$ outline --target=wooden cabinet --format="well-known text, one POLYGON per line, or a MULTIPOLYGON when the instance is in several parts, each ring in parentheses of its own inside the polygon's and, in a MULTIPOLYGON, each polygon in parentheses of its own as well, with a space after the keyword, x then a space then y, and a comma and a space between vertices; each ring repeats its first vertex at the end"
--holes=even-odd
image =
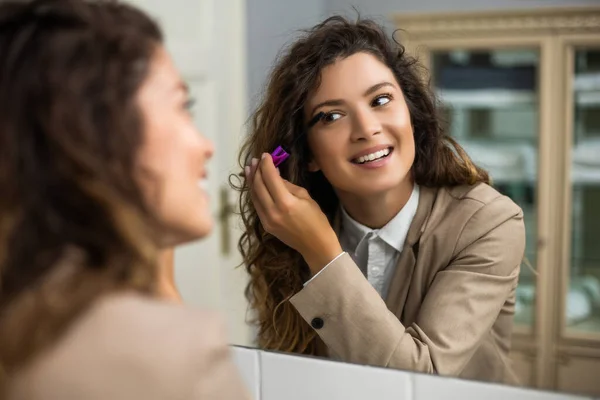
POLYGON ((600 7, 575 8, 446 14, 398 15, 393 17, 397 28, 396 37, 428 67, 432 87, 440 98, 450 134, 459 141, 475 161, 490 172, 496 188, 510 197, 523 208, 527 233, 526 257, 521 270, 515 319, 515 345, 511 358, 524 384, 534 387, 583 393, 600 396, 600 7))
POLYGON ((535 387, 535 357, 533 351, 525 351, 513 349, 510 355, 511 360, 514 371, 518 378, 521 385, 529 387, 535 387))
POLYGON ((580 356, 565 356, 558 360, 557 367, 557 371, 556 389, 566 392, 589 394, 598 394, 598 384, 600 369, 600 358, 580 356))

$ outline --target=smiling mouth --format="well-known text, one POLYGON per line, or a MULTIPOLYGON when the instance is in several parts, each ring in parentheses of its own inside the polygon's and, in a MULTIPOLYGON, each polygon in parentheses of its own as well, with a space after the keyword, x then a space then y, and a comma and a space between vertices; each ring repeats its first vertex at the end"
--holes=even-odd
POLYGON ((388 147, 388 148, 381 150, 362 156, 355 159, 351 160, 352 163, 359 164, 366 164, 372 162, 378 161, 387 157, 391 154, 393 149, 392 147, 388 147))

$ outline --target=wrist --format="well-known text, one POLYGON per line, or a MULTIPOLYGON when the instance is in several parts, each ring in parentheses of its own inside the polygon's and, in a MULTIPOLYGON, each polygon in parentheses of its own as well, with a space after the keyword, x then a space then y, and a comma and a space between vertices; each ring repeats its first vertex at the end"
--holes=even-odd
POLYGON ((312 249, 301 253, 311 272, 311 276, 315 275, 333 260, 341 254, 343 250, 339 242, 336 237, 336 240, 326 244, 317 249, 312 249))

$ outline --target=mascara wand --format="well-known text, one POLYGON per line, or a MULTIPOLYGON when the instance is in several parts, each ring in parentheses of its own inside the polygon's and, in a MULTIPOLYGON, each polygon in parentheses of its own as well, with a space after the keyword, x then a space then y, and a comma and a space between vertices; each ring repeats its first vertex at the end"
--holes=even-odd
MULTIPOLYGON (((281 146, 279 146, 270 154, 273 159, 274 166, 277 167, 283 163, 291 155, 281 146)), ((309 130, 325 116, 325 112, 320 112, 312 118, 309 122, 304 132, 297 136, 289 147, 290 150, 294 147, 298 140, 307 134, 309 130)), ((238 175, 243 176, 245 175, 243 172, 238 175)), ((250 164, 249 160, 247 160, 246 165, 250 164)))

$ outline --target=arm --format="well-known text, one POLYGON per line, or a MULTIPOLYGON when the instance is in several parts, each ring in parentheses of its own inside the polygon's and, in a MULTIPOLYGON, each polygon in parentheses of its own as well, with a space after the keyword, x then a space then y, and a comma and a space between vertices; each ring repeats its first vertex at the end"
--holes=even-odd
POLYGON ((470 220, 460 236, 452 262, 444 270, 437 273, 428 291, 415 322, 406 328, 387 308, 384 302, 360 272, 349 256, 345 255, 333 263, 308 285, 290 300, 309 325, 314 317, 323 318, 324 324, 317 332, 333 353, 345 361, 449 375, 459 374, 492 326, 511 291, 516 285, 525 242, 522 214, 513 204, 502 197, 481 208, 470 220))

